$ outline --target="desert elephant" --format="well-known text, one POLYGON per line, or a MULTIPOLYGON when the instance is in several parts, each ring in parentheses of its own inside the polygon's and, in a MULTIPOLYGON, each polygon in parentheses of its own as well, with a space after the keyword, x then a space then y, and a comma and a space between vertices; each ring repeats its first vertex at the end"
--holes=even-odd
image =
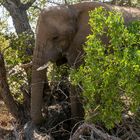
MULTIPOLYGON (((37 124, 41 122, 42 118, 42 114, 41 112, 43 99, 42 99, 44 84, 46 77, 46 69, 39 70, 39 68, 45 64, 49 61, 54 62, 61 61, 67 63, 71 66, 75 67, 79 66, 82 62, 83 49, 81 48, 86 40, 86 36, 90 34, 90 28, 88 24, 89 17, 87 12, 101 6, 108 10, 115 9, 122 12, 126 23, 128 23, 133 20, 140 19, 140 10, 131 8, 123 8, 95 2, 85 2, 68 6, 57 6, 42 10, 39 17, 37 25, 36 34, 36 40, 33 58, 32 82, 31 89, 31 116, 33 123, 37 124)), ((79 99, 71 93, 71 105, 72 103, 71 110, 73 116, 80 115, 79 110, 82 110, 82 105, 78 103, 76 105, 75 101, 79 99)), ((102 39, 106 44, 106 36, 102 39)))

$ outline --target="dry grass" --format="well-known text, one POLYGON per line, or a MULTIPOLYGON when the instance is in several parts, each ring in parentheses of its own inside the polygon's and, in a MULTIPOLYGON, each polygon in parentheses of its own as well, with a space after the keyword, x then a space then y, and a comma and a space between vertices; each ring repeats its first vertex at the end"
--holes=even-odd
POLYGON ((0 140, 12 140, 13 138, 12 139, 13 135, 12 137, 13 130, 12 121, 13 123, 14 119, 8 111, 3 101, 0 100, 0 140))

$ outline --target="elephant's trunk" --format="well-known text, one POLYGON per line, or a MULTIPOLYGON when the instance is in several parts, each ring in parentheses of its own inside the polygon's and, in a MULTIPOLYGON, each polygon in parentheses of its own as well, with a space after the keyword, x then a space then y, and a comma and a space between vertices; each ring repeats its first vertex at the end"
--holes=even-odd
POLYGON ((46 81, 46 70, 44 69, 40 71, 37 70, 39 67, 46 63, 47 60, 44 59, 45 48, 46 42, 46 38, 45 25, 43 23, 41 14, 38 20, 37 27, 36 40, 34 52, 33 57, 33 62, 32 77, 31 94, 31 116, 33 123, 38 124, 41 122, 42 118, 42 112, 41 112, 43 100, 43 94, 44 84, 46 81))
POLYGON ((37 70, 38 68, 44 64, 43 50, 39 50, 43 48, 38 46, 37 46, 34 51, 33 60, 32 78, 31 93, 31 116, 33 123, 38 124, 41 122, 42 118, 42 114, 41 112, 43 100, 42 101, 43 97, 43 94, 44 84, 46 80, 46 71, 45 69, 40 71, 37 70))

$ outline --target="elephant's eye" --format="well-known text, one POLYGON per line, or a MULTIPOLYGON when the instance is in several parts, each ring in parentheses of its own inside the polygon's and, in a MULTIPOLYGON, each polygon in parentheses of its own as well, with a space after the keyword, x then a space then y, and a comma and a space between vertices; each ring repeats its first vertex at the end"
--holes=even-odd
POLYGON ((60 38, 58 36, 54 36, 52 39, 54 41, 56 41, 60 38))

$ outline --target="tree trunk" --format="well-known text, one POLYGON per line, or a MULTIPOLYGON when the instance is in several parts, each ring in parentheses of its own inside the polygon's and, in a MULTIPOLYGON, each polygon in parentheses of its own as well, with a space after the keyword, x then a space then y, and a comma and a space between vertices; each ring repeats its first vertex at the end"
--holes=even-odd
POLYGON ((24 32, 26 32, 32 34, 33 34, 33 32, 29 23, 28 17, 27 15, 27 11, 26 11, 27 9, 24 4, 21 3, 20 0, 16 1, 18 0, 5 0, 5 2, 1 4, 7 9, 7 10, 10 14, 12 18, 14 27, 15 27, 16 32, 18 35, 24 32))
MULTIPOLYGON (((25 32, 26 35, 33 36, 31 37, 27 37, 26 41, 25 41, 27 48, 25 53, 28 55, 32 55, 33 53, 34 42, 35 42, 34 38, 34 34, 29 23, 28 14, 27 16, 27 11, 31 5, 36 1, 34 0, 30 0, 26 3, 24 4, 19 0, 4 0, 4 1, 0 3, 4 6, 9 13, 12 18, 14 27, 15 27, 16 32, 18 36, 25 32)), ((14 100, 10 92, 10 90, 7 82, 6 75, 6 71, 3 58, 1 54, 0 63, 0 89, 1 95, 5 103, 9 110, 15 118, 22 121, 22 117, 20 117, 25 115, 23 114, 22 114, 17 103, 14 100)), ((30 88, 31 76, 31 69, 27 71, 26 68, 25 70, 27 74, 28 84, 30 88)), ((27 61, 26 61, 22 63, 27 63, 27 61)))
POLYGON ((19 0, 3 0, 5 1, 1 4, 4 6, 11 16, 13 21, 13 24, 15 28, 17 35, 20 35, 24 33, 27 35, 31 36, 32 37, 27 37, 26 41, 26 45, 28 46, 25 53, 28 55, 32 55, 33 53, 33 49, 35 40, 34 38, 34 34, 29 23, 29 21, 27 13, 28 8, 35 2, 35 0, 31 0, 25 4, 21 3, 21 1, 19 0))
POLYGON ((3 56, 0 52, 0 92, 1 96, 5 103, 7 107, 10 111, 13 116, 18 120, 19 120, 20 116, 19 109, 18 111, 18 106, 14 100, 10 92, 8 82, 7 83, 6 71, 4 61, 3 56))
MULTIPOLYGON (((34 38, 34 34, 29 23, 28 15, 27 14, 27 10, 35 1, 36 0, 31 0, 29 1, 25 4, 21 3, 21 1, 19 0, 6 0, 1 4, 4 6, 11 16, 13 21, 13 24, 15 28, 17 35, 22 35, 20 34, 25 33, 27 35, 32 36, 30 37, 27 36, 27 38, 25 42, 27 47, 26 50, 25 54, 30 55, 34 54, 33 53, 33 49, 35 40, 34 38)), ((31 79, 30 77, 31 73, 29 70, 27 73, 28 77, 28 81, 32 80, 31 79)), ((26 63, 28 62, 23 62, 26 63)))

